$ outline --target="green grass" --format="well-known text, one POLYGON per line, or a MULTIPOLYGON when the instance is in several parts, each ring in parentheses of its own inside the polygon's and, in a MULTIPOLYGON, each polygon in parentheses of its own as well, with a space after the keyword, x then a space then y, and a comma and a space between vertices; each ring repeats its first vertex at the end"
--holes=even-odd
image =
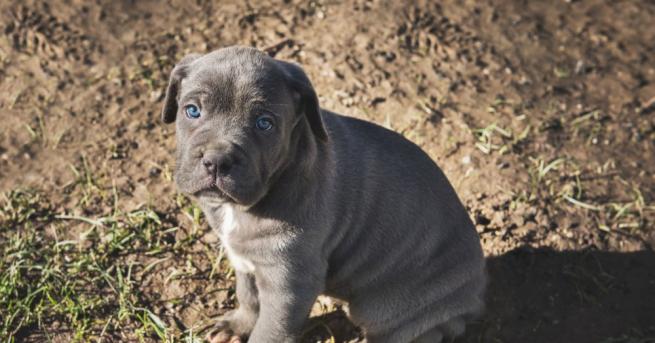
MULTIPOLYGON (((41 193, 26 191, 13 191, 0 196, 0 315, 0 336, 3 341, 15 342, 38 331, 42 341, 50 341, 59 331, 66 332, 70 341, 77 342, 113 340, 161 341, 172 342, 182 340, 188 342, 198 341, 198 328, 173 328, 158 316, 149 306, 152 302, 140 288, 141 281, 153 270, 163 253, 187 249, 198 239, 198 230, 182 239, 174 239, 179 228, 163 222, 158 213, 148 207, 125 213, 114 211, 107 216, 91 218, 56 212, 55 207, 41 193), (78 235, 71 235, 71 230, 81 230, 78 235)), ((194 221, 199 221, 199 211, 190 206, 189 211, 194 221)), ((217 274, 213 267, 210 274, 217 274)))
POLYGON ((546 203, 561 209, 572 207, 584 211, 585 215, 593 219, 598 229, 607 232, 618 230, 629 233, 647 229, 647 224, 655 211, 655 205, 647 203, 637 183, 624 180, 618 175, 606 170, 589 170, 569 156, 565 156, 547 160, 541 157, 534 158, 528 157, 531 163, 527 168, 528 178, 527 188, 520 194, 514 194, 515 202, 527 202, 535 206, 542 206, 546 203), (599 196, 593 197, 588 194, 588 189, 593 187, 593 182, 600 179, 610 180, 616 194, 609 196, 599 196))
POLYGON ((528 124, 519 134, 515 134, 510 130, 503 128, 496 123, 493 123, 486 127, 473 130, 473 134, 475 135, 477 141, 475 144, 476 148, 485 154, 490 154, 494 151, 496 151, 501 155, 513 151, 515 147, 528 138, 532 127, 528 124))

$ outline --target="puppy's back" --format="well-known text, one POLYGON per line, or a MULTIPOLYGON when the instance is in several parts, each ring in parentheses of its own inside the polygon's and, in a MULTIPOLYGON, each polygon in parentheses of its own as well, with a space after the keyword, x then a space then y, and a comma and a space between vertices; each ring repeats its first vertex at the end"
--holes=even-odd
MULTIPOLYGON (((346 184, 334 193, 337 213, 343 214, 335 223, 337 242, 333 242, 327 290, 334 295, 349 300, 353 320, 367 329, 370 336, 396 337, 398 342, 412 339, 429 330, 457 321, 456 329, 445 328, 441 331, 460 331, 460 320, 481 312, 486 281, 483 256, 478 236, 464 208, 446 177, 433 161, 420 148, 397 133, 367 122, 326 112, 324 116, 333 144, 338 179, 346 184)), ((444 332, 449 337, 461 332, 444 332)))

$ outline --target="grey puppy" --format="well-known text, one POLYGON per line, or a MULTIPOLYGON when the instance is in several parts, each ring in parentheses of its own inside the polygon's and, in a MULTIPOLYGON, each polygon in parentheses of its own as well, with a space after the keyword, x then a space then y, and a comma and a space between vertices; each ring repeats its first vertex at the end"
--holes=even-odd
POLYGON ((171 74, 162 115, 164 123, 176 122, 177 151, 175 179, 178 189, 195 197, 213 229, 217 230, 224 248, 236 272, 236 295, 240 306, 222 317, 208 339, 213 342, 237 342, 248 337, 248 342, 295 342, 299 337, 317 295, 325 294, 348 302, 352 321, 362 327, 369 342, 437 342, 462 334, 466 320, 482 311, 486 276, 480 242, 466 211, 443 173, 421 149, 398 134, 373 124, 320 109, 317 96, 309 80, 299 66, 274 59, 253 48, 231 46, 203 55, 188 55, 177 64, 171 74))

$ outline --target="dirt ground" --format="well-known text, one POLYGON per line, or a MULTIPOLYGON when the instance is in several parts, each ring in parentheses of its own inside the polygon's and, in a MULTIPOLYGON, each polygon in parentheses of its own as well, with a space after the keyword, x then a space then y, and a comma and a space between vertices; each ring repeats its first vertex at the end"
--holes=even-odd
MULTIPOLYGON (((87 297, 106 290, 104 306, 86 306, 81 313, 51 305, 29 308, 45 315, 37 318, 0 311, 8 341, 176 341, 206 327, 214 315, 234 306, 233 278, 212 234, 191 202, 177 193, 171 180, 175 129, 158 121, 169 71, 183 55, 236 44, 256 46, 279 58, 300 63, 313 81, 323 108, 373 121, 403 134, 430 154, 452 182, 476 224, 488 262, 490 277, 487 312, 456 342, 655 342, 655 11, 655 2, 586 0, 530 1, 295 1, 23 1, 5 0, 0 5, 0 189, 4 195, 0 219, 0 237, 4 261, 16 259, 8 242, 31 236, 34 262, 47 253, 66 258, 89 256, 110 230, 132 230, 103 264, 118 261, 135 272, 126 297, 111 287, 86 283, 74 289, 87 297), (73 250, 60 252, 61 242, 75 242, 73 250)), ((338 313, 322 315, 334 308, 323 303, 304 340, 345 342, 359 335, 338 313)), ((4 304, 32 294, 23 290, 3 293, 0 281, 0 300, 4 304)), ((122 266, 108 269, 111 280, 123 280, 122 266)), ((27 290, 38 273, 21 275, 27 290)), ((64 267, 61 280, 72 272, 64 267)))

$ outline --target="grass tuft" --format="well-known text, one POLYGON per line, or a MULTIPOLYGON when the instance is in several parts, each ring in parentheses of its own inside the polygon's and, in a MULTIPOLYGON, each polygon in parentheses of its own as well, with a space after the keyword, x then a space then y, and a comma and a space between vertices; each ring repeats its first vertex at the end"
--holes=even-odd
MULTIPOLYGON (((43 341, 49 341, 59 334, 65 333, 67 341, 84 342, 92 340, 184 341, 191 342, 199 341, 192 328, 183 333, 174 329, 152 309, 140 286, 151 271, 155 262, 166 260, 161 256, 179 249, 188 249, 196 238, 177 241, 175 235, 177 227, 165 228, 171 224, 163 222, 158 213, 147 207, 126 213, 114 212, 104 217, 92 218, 56 213, 55 208, 41 193, 27 191, 13 191, 0 196, 0 271, 0 337, 5 337, 9 343, 41 331, 43 341), (83 229, 75 238, 69 234, 77 228, 83 229)), ((183 276, 194 274, 189 268, 183 276)))

